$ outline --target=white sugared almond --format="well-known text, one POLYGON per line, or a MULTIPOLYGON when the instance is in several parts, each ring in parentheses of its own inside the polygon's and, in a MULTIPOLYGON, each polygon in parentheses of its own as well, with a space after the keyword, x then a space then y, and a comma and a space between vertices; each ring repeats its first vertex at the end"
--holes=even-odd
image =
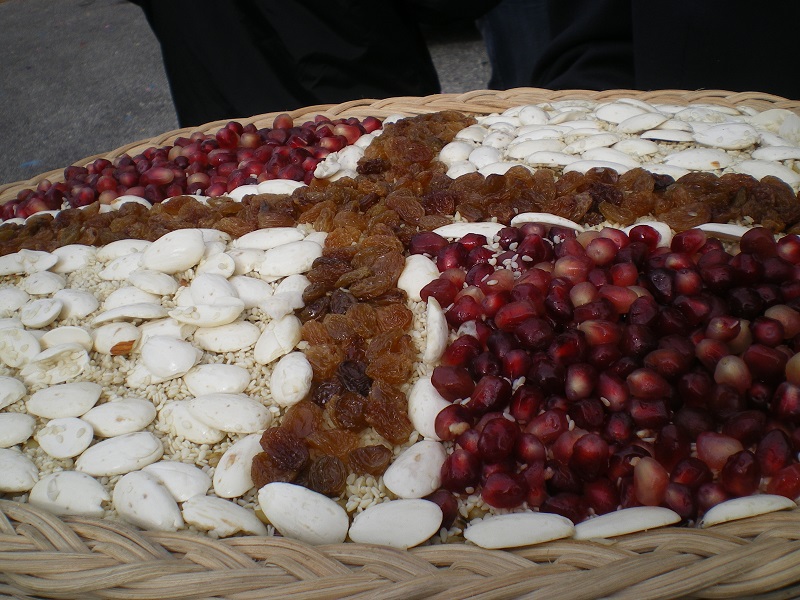
POLYGON ((572 536, 574 532, 574 526, 570 520, 559 515, 543 513, 511 513, 502 515, 488 516, 479 521, 473 521, 465 528, 464 535, 465 539, 485 549, 497 549, 518 547, 543 543, 572 536))
POLYGON ((652 529, 678 523, 682 518, 669 508, 649 506, 639 506, 620 510, 592 518, 575 526, 574 539, 582 539, 609 538, 652 529))

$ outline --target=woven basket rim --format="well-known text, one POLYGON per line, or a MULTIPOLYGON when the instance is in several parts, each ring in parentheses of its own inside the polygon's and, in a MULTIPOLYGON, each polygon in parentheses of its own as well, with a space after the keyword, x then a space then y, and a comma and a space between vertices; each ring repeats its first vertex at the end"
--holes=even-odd
MULTIPOLYGON (((611 596, 615 598, 737 597, 780 598, 800 596, 800 509, 755 517, 704 529, 669 528, 625 536, 608 542, 562 540, 520 549, 489 551, 467 543, 423 546, 408 551, 350 543, 316 547, 285 538, 246 536, 219 540, 189 532, 170 533, 142 532, 122 522, 73 517, 60 518, 27 504, 0 499, 0 593, 22 598, 194 598, 198 597, 261 598, 436 598, 440 599, 533 597, 571 599, 611 596)), ((734 92, 723 90, 612 90, 602 91, 521 88, 505 91, 478 90, 465 93, 363 100, 306 107, 288 112, 296 121, 323 114, 333 117, 410 115, 449 110, 485 115, 523 104, 570 100, 608 101, 628 97, 655 103, 685 104, 702 103, 733 107, 744 105, 758 109, 783 108, 800 114, 800 102, 760 92, 734 92)), ((214 132, 228 121, 223 119, 197 127, 177 129, 75 162, 81 166, 101 157, 109 159, 172 142, 195 131, 214 132)), ((19 190, 34 187, 43 179, 63 180, 63 169, 40 174, 33 178, 0 186, 0 203, 13 198, 19 190)), ((268 127, 279 113, 273 112, 238 120, 268 127)))

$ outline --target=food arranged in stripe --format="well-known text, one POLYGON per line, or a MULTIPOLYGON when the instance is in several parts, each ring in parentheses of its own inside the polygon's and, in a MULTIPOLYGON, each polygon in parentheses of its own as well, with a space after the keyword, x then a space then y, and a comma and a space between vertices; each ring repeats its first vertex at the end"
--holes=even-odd
MULTIPOLYGON (((763 160, 793 170, 794 113, 651 107, 620 101, 601 105, 529 106, 478 119, 452 112, 389 121, 382 130, 365 118, 352 145, 331 151, 306 184, 251 175, 219 191, 230 197, 101 198, 99 203, 10 220, 0 228, 0 336, 3 493, 57 512, 121 518, 144 528, 170 530, 188 527, 218 536, 277 532, 315 544, 355 540, 409 547, 425 542, 466 539, 486 547, 509 547, 564 537, 610 535, 683 521, 705 525, 795 505, 798 439, 799 240, 793 229, 800 218, 795 181, 780 169, 744 172, 743 162, 763 160), (570 164, 608 159, 583 153, 613 144, 635 153, 657 138, 662 162, 570 164), (659 145, 688 143, 714 147, 731 159, 708 164, 659 145), (577 160, 540 169, 537 152, 561 153, 577 160), (531 149, 541 139, 559 150, 531 149), (724 501, 756 494, 751 504, 724 501), (668 140, 681 130, 693 139, 668 140)), ((264 133, 230 125, 214 141, 227 149, 264 133)), ((180 162, 197 138, 144 159, 180 162)))

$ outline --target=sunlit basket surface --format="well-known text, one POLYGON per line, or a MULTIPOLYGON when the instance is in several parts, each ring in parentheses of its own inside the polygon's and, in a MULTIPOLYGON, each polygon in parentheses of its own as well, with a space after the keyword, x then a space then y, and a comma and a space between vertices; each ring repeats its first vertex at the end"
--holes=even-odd
MULTIPOLYGON (((572 600, 606 597, 631 599, 692 597, 696 598, 800 598, 800 509, 755 517, 704 529, 671 527, 601 542, 565 540, 507 551, 488 551, 469 544, 428 545, 406 551, 349 543, 316 547, 280 537, 237 537, 218 541, 195 533, 146 533, 121 522, 72 517, 59 518, 26 504, 0 499, 0 597, 25 598, 233 598, 241 600, 263 598, 334 599, 343 598, 407 599, 420 598, 554 598, 572 600)), ((800 102, 755 92, 661 90, 648 92, 628 90, 592 91, 523 88, 500 92, 482 90, 459 94, 354 101, 336 105, 311 106, 288 112, 298 122, 324 113, 330 117, 412 115, 452 109, 477 115, 495 113, 517 105, 564 100, 607 101, 628 96, 652 103, 746 105, 761 110, 784 108, 800 113, 800 102)), ((152 137, 75 163, 83 166, 98 157, 113 158, 126 153, 132 156, 151 146, 169 145, 175 138, 197 131, 215 133, 226 120, 152 137)), ((63 180, 63 169, 0 187, 0 203, 13 199, 20 190, 35 187, 42 179, 63 180)), ((259 127, 270 127, 276 112, 242 119, 259 127)))

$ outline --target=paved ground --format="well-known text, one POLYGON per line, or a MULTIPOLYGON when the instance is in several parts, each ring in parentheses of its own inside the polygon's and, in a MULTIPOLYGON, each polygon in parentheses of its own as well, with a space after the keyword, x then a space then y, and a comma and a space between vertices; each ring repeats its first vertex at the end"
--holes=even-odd
MULTIPOLYGON (((22 180, 53 169, 59 169, 77 160, 174 129, 177 123, 157 43, 139 8, 125 0, 0 0, 0 184, 22 180)), ((431 35, 430 49, 440 75, 444 92, 460 92, 485 88, 489 75, 488 61, 482 41, 476 31, 463 27, 431 35)))

